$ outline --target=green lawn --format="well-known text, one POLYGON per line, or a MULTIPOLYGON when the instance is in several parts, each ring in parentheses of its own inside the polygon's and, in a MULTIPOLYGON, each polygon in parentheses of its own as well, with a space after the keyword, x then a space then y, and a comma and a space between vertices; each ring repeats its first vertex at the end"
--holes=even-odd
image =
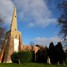
POLYGON ((2 64, 1 62, 0 67, 67 67, 67 65, 55 65, 49 64, 51 65, 47 64, 37 63, 29 63, 17 64, 12 64, 14 63, 10 64, 3 64, 5 63, 2 64))

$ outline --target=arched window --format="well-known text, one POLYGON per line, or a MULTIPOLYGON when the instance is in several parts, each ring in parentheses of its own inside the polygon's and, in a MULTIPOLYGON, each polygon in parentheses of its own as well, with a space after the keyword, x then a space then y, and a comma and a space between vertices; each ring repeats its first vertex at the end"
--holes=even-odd
POLYGON ((16 29, 15 30, 16 32, 16 29))
POLYGON ((17 38, 17 35, 15 35, 15 38, 17 38))

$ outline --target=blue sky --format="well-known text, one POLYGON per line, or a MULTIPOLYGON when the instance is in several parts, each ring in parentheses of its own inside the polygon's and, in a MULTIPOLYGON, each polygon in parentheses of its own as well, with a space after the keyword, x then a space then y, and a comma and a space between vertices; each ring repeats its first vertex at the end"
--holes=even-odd
POLYGON ((59 0, 50 0, 52 1, 48 0, 5 0, 7 1, 3 0, 0 0, 0 8, 5 8, 1 10, 0 14, 2 14, 2 17, 6 16, 5 21, 5 22, 8 27, 9 28, 11 20, 14 7, 14 3, 16 5, 17 11, 17 16, 18 26, 18 30, 22 33, 22 37, 23 43, 27 45, 32 41, 35 43, 39 43, 37 44, 48 46, 49 43, 53 41, 55 43, 59 42, 57 41, 62 41, 62 39, 57 35, 60 29, 57 25, 57 19, 60 15, 60 13, 58 9, 57 8, 57 3, 61 1, 59 0))

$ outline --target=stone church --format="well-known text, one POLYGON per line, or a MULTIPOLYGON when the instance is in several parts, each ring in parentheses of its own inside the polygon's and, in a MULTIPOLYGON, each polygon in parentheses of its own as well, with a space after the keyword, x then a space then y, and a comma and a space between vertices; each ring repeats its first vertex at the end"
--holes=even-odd
POLYGON ((14 10, 11 23, 10 30, 7 32, 6 33, 3 45, 2 44, 2 48, 0 54, 0 63, 12 63, 11 58, 12 53, 20 51, 29 50, 29 51, 34 50, 36 54, 36 52, 40 49, 38 46, 33 46, 33 49, 31 45, 27 46, 23 45, 21 35, 21 31, 20 33, 17 29, 17 18, 16 11, 16 7, 14 7, 14 10))
POLYGON ((10 29, 8 32, 6 32, 4 43, 1 50, 0 57, 0 62, 6 63, 10 63, 11 61, 11 56, 13 52, 17 52, 21 50, 22 46, 22 43, 21 34, 17 29, 17 20, 16 11, 16 7, 14 7, 14 10, 12 19, 10 29))

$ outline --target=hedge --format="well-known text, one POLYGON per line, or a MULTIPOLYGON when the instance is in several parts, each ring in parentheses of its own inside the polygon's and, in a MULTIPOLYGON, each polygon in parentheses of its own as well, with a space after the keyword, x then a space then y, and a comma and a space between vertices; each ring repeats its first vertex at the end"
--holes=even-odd
POLYGON ((12 62, 14 63, 18 63, 29 62, 33 62, 34 60, 34 52, 32 51, 23 51, 16 53, 16 52, 11 55, 12 62))

